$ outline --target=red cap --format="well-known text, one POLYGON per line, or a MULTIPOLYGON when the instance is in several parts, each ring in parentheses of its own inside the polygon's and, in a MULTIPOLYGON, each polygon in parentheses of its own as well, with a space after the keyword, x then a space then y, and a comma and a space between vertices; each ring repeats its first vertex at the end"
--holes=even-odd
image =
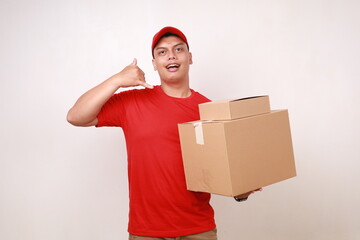
POLYGON ((158 42, 165 34, 170 33, 177 35, 180 38, 185 42, 188 48, 190 48, 189 47, 186 36, 178 29, 173 27, 167 26, 169 27, 166 27, 162 28, 159 32, 154 35, 152 43, 152 54, 154 58, 154 52, 153 54, 154 49, 158 42))

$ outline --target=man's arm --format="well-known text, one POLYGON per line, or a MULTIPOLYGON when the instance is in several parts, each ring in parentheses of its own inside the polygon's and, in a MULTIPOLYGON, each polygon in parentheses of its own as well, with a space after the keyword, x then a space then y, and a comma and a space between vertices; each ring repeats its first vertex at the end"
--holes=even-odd
POLYGON ((143 86, 149 88, 153 87, 145 82, 145 75, 143 71, 137 66, 137 61, 135 58, 134 61, 120 72, 116 74, 97 86, 91 89, 85 93, 78 99, 74 105, 69 111, 67 115, 67 121, 75 126, 93 126, 97 125, 98 121, 97 117, 102 107, 113 94, 120 88, 126 87, 143 86))

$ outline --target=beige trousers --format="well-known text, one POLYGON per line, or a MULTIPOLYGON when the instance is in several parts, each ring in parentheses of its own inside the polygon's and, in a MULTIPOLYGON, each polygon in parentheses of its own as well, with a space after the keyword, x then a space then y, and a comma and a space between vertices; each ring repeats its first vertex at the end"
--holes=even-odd
POLYGON ((214 229, 210 231, 197 234, 189 235, 178 237, 144 237, 130 234, 129 236, 129 240, 217 240, 217 231, 218 230, 214 229))

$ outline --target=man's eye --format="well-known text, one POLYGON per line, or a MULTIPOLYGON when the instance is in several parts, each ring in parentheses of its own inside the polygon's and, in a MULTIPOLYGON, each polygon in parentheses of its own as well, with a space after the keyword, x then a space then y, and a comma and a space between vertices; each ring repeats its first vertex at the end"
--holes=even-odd
POLYGON ((165 53, 165 51, 163 50, 161 51, 159 51, 158 54, 160 55, 164 55, 165 53))
POLYGON ((182 48, 176 48, 175 50, 178 52, 182 51, 182 48))

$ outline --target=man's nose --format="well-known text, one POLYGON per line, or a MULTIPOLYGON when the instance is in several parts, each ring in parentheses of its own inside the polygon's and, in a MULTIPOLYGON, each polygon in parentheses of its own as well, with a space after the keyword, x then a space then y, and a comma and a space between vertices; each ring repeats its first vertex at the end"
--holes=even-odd
POLYGON ((169 60, 176 59, 176 55, 174 51, 169 51, 169 57, 168 55, 169 60))

